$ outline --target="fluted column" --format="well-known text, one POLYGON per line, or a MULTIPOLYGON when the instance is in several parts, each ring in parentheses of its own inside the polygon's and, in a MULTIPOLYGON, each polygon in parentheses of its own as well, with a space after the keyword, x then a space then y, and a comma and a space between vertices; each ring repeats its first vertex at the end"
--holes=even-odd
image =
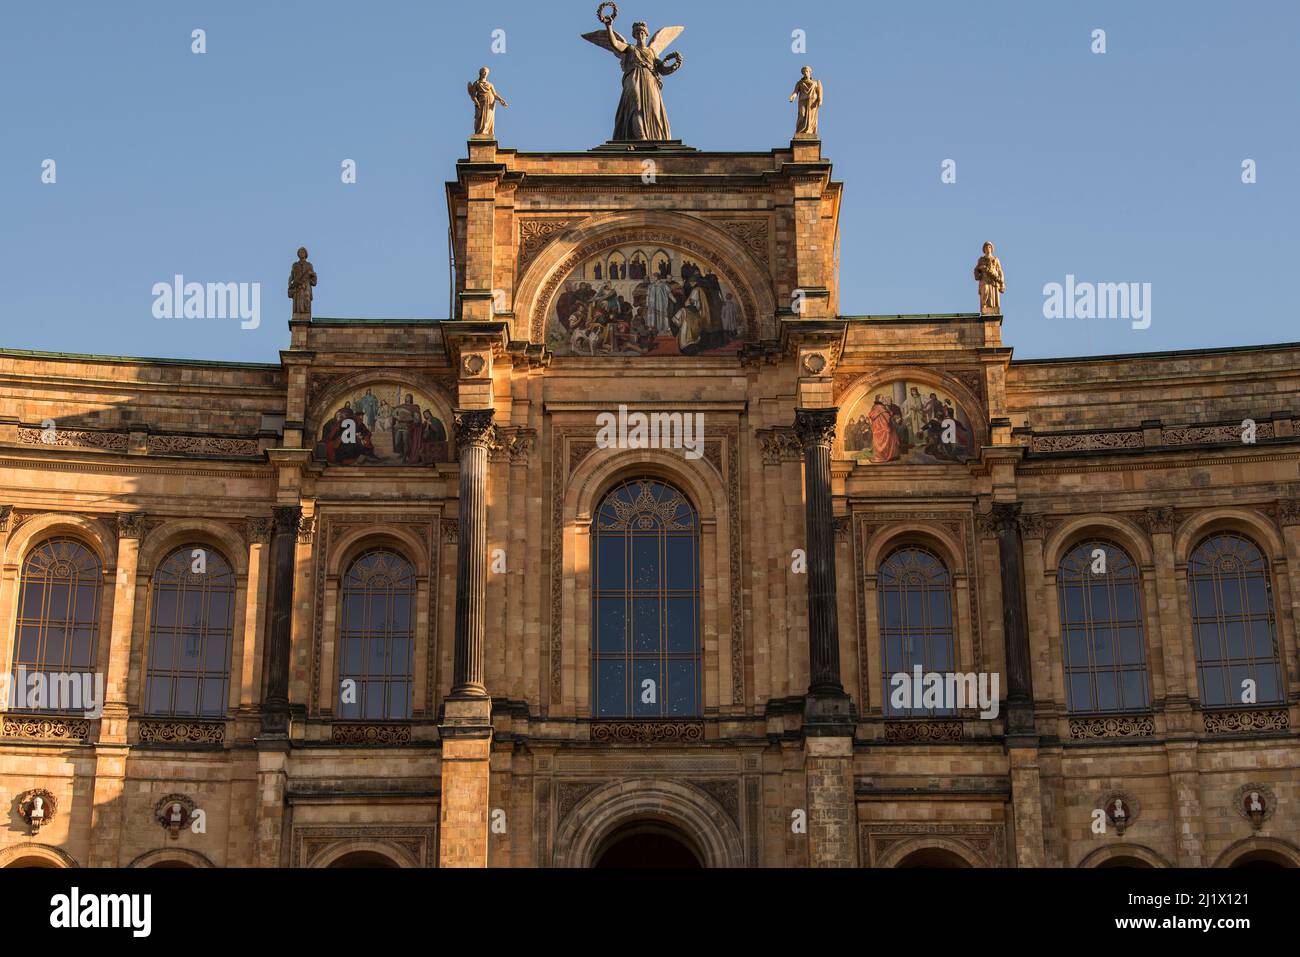
POLYGON ((288 696, 295 552, 301 508, 297 506, 274 506, 273 511, 273 526, 270 563, 271 579, 271 617, 266 652, 267 694, 262 706, 261 729, 264 734, 284 735, 288 732, 289 701, 288 696))
POLYGON ((837 410, 833 408, 796 410, 795 430, 803 445, 805 482, 810 676, 809 694, 815 696, 843 696, 840 672, 832 499, 830 476, 831 446, 834 436, 837 410))
POLYGON ((487 697, 484 681, 484 659, 487 546, 487 488, 488 452, 494 435, 493 410, 455 410, 454 428, 459 457, 459 540, 457 552, 457 582, 453 682, 452 695, 456 697, 487 697))

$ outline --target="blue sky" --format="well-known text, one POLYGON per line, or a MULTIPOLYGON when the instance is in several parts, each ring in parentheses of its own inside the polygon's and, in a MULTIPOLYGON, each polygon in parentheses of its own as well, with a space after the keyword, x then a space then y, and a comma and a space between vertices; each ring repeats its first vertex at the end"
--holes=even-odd
MULTIPOLYGON (((984 239, 994 240, 1008 277, 1003 337, 1020 358, 1300 341, 1294 292, 1300 203, 1300 5, 1290 0, 1234 5, 1205 2, 691 2, 626 0, 616 25, 626 34, 635 19, 687 27, 676 45, 686 63, 664 86, 674 136, 705 150, 763 150, 788 144, 794 122, 788 95, 804 62, 826 83, 822 147, 846 187, 841 219, 841 309, 845 314, 974 311, 978 306, 971 271, 984 239), (1044 319, 1043 285, 1076 281, 1151 283, 1151 327, 1135 330, 1127 320, 1044 319), (1241 183, 1242 160, 1257 162, 1257 183, 1241 183), (945 158, 957 163, 956 184, 939 180, 945 158), (790 51, 794 29, 806 31, 807 53, 790 51), (1107 53, 1093 54, 1091 33, 1105 29, 1107 53)), ((597 27, 594 0, 459 4, 399 2, 121 2, 6 4, 0 25, 0 347, 271 362, 288 343, 285 280, 297 246, 306 244, 319 274, 315 314, 334 317, 445 318, 448 293, 444 186, 472 128, 465 83, 485 64, 510 107, 497 113, 498 140, 519 150, 584 150, 609 138, 618 96, 618 64, 578 35, 597 27), (262 282, 262 324, 154 319, 152 286, 178 273, 195 282, 262 282), (191 53, 193 29, 206 30, 207 53, 191 53), (339 181, 344 159, 357 162, 357 183, 339 181), (490 52, 494 29, 506 30, 506 53, 490 52), (57 183, 40 182, 46 158, 57 162, 57 183)))

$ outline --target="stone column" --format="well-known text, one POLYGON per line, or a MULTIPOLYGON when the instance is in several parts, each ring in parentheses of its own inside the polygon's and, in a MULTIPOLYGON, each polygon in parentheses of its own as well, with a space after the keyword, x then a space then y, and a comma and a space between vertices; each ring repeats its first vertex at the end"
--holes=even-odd
POLYGON ((796 409, 795 431, 804 449, 805 524, 808 571, 808 604, 810 683, 805 701, 804 727, 804 763, 810 867, 854 867, 857 861, 856 815, 852 769, 854 732, 848 696, 841 686, 835 552, 830 473, 831 450, 837 413, 835 408, 803 409, 796 409))
POLYGON ((479 410, 456 410, 455 415, 455 433, 459 459, 459 544, 457 556, 457 588, 452 696, 460 697, 487 697, 487 692, 483 682, 487 556, 486 544, 487 528, 486 494, 488 459, 488 450, 494 435, 493 409, 479 410))
POLYGON ((288 694, 293 598, 294 561, 301 508, 297 506, 274 506, 273 511, 274 526, 271 543, 270 571, 271 579, 271 619, 265 656, 267 680, 265 698, 262 705, 261 730, 263 735, 287 736, 288 730, 289 701, 288 694))
POLYGON ((837 409, 796 409, 795 430, 804 448, 804 458, 810 671, 809 696, 839 697, 844 695, 840 677, 834 537, 830 475, 831 446, 833 442, 837 409))
POLYGON ((994 503, 992 511, 998 546, 1001 579, 1003 624, 1007 673, 1007 735, 1024 734, 1032 736, 1034 731, 1031 662, 1028 636, 1022 539, 1019 521, 1021 503, 994 503))
POLYGON ((488 862, 491 736, 491 701, 484 684, 484 653, 487 556, 486 545, 487 525, 486 502, 489 447, 494 437, 493 409, 455 410, 455 432, 460 469, 453 691, 445 703, 440 729, 441 745, 441 776, 439 862, 442 867, 486 867, 488 862))

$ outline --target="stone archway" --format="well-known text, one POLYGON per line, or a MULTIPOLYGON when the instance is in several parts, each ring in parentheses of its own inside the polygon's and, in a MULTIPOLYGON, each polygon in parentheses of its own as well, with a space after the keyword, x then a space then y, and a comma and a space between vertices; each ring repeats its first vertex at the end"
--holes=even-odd
MULTIPOLYGON (((713 798, 695 786, 659 779, 631 779, 599 788, 580 801, 560 823, 555 837, 554 867, 594 867, 621 843, 638 837, 642 854, 654 851, 664 856, 675 855, 680 864, 659 866, 692 866, 677 852, 683 848, 697 860, 695 866, 717 868, 744 867, 743 841, 737 826, 713 798), (679 849, 668 847, 668 841, 680 845, 679 849)), ((636 846, 618 852, 635 853, 636 846)))
POLYGON ((700 855, 686 834, 675 828, 654 820, 639 820, 623 825, 610 834, 594 853, 592 866, 596 868, 698 868, 702 866, 700 855))

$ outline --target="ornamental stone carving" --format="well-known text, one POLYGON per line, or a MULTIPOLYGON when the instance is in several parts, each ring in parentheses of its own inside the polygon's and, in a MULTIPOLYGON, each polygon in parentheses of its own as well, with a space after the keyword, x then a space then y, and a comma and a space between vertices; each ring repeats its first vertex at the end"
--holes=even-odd
POLYGON ((457 448, 461 449, 473 445, 480 445, 490 450, 495 437, 495 427, 493 423, 493 409, 485 410, 454 410, 454 431, 457 448))
POLYGON ((1209 711, 1202 715, 1207 734, 1228 734, 1285 731, 1290 728, 1289 714, 1285 708, 1226 711, 1209 711))
POLYGON ((641 722, 605 722, 593 724, 591 733, 592 741, 600 743, 690 743, 703 741, 703 727, 702 723, 688 722, 645 721, 641 722))

